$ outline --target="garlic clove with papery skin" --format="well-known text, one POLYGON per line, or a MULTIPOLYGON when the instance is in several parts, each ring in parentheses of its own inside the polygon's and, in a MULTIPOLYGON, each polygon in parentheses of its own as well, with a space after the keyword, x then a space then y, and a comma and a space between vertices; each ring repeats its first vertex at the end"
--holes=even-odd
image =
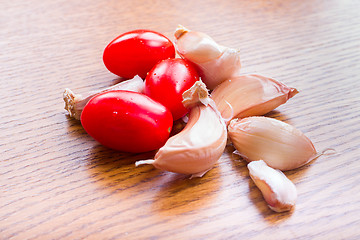
POLYGON ((106 91, 115 90, 125 90, 137 92, 143 92, 144 86, 144 81, 140 77, 136 75, 135 77, 129 80, 124 81, 110 87, 106 88, 96 91, 92 91, 85 95, 77 94, 73 93, 73 91, 68 88, 66 88, 63 94, 63 99, 65 103, 65 108, 68 112, 70 116, 78 120, 79 120, 83 109, 90 99, 94 96, 98 94, 106 91))
POLYGON ((239 50, 220 45, 214 41, 211 37, 204 33, 200 32, 192 31, 180 25, 179 25, 174 34, 176 39, 175 44, 178 54, 183 58, 193 63, 197 68, 202 80, 210 90, 214 89, 217 85, 226 80, 239 71, 241 67, 240 56, 239 50))
POLYGON ((247 165, 249 172, 251 178, 262 193, 264 198, 268 205, 271 210, 278 212, 282 212, 291 210, 295 204, 297 197, 297 191, 295 185, 279 170, 274 169, 270 167, 262 160, 261 160, 251 162, 247 165))
POLYGON ((192 175, 192 177, 200 177, 210 170, 221 156, 225 148, 227 140, 227 135, 226 126, 218 111, 215 109, 215 105, 209 97, 207 93, 206 87, 203 82, 198 81, 188 90, 183 93, 184 102, 184 106, 191 109, 189 115, 188 121, 184 129, 179 133, 169 138, 165 145, 159 149, 154 158, 155 159, 137 161, 136 166, 144 164, 151 164, 157 168, 172 172, 192 175))
POLYGON ((255 74, 234 76, 218 85, 211 94, 211 97, 216 104, 217 108, 225 119, 230 119, 234 117, 241 118, 252 116, 256 116, 265 114, 285 103, 291 98, 298 93, 297 89, 289 87, 282 83, 274 79, 255 74))
POLYGON ((267 117, 254 117, 256 116, 239 119, 233 119, 228 126, 228 135, 238 154, 248 161, 264 160, 269 166, 283 171, 295 169, 300 167, 320 156, 317 152, 311 140, 307 137, 299 130, 288 124, 279 120, 267 117))

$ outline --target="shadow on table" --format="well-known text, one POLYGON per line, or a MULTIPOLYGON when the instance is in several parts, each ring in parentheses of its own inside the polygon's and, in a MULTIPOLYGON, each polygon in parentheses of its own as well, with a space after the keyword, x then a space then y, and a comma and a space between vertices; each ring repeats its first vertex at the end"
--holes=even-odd
POLYGON ((150 165, 146 165, 135 167, 135 162, 138 160, 150 159, 154 156, 155 152, 136 154, 121 153, 104 147, 100 145, 96 145, 90 150, 88 158, 88 171, 92 184, 97 185, 97 188, 108 196, 115 197, 120 204, 127 205, 140 205, 146 214, 150 213, 170 216, 183 213, 189 213, 197 209, 206 207, 211 202, 219 187, 220 176, 219 170, 216 166, 201 178, 192 178, 191 180, 189 175, 178 174, 159 170, 150 165))
POLYGON ((221 187, 221 179, 218 166, 216 166, 200 178, 191 178, 187 175, 172 173, 167 172, 157 192, 152 201, 152 211, 158 214, 167 215, 188 214, 192 214, 192 212, 198 210, 202 211, 208 207, 213 201, 221 187))

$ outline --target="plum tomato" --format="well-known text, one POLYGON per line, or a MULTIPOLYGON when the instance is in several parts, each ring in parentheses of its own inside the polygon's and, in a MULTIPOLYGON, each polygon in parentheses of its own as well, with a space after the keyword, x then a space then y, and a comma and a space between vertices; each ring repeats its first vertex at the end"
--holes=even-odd
POLYGON ((145 80, 144 94, 161 103, 168 108, 171 112, 173 116, 174 121, 184 116, 188 111, 182 104, 182 96, 183 92, 189 89, 199 78, 197 71, 191 63, 183 59, 179 58, 173 58, 171 59, 167 59, 160 62, 152 68, 148 74, 145 80))
POLYGON ((144 79, 153 66, 163 59, 171 58, 175 58, 175 48, 172 42, 166 37, 160 33, 150 30, 139 29, 121 34, 108 44, 103 53, 103 61, 107 69, 111 72, 121 77, 129 79, 137 75, 144 79))
POLYGON ((163 146, 168 139, 173 123, 171 112, 166 107, 145 95, 140 93, 121 90, 114 90, 95 95, 85 106, 81 115, 81 123, 86 132, 101 144, 105 146, 119 151, 137 153, 155 150, 163 146))

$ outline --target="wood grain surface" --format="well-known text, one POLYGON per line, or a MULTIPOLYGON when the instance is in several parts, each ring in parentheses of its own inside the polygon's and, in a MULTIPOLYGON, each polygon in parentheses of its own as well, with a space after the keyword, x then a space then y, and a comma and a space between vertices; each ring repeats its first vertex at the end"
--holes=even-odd
POLYGON ((0 239, 226 239, 360 239, 360 12, 360 2, 356 0, 246 0, 242 1, 198 0, 169 1, 151 0, 85 0, 81 1, 1 0, 0 21, 0 227, 0 239), (63 108, 62 92, 67 86, 79 94, 113 85, 120 79, 106 70, 102 61, 103 48, 116 36, 128 30, 147 28, 161 32, 173 39, 173 32, 178 24, 207 33, 221 44, 240 49, 244 73, 257 73, 271 77, 298 89, 301 93, 267 115, 294 125, 311 139, 318 151, 330 147, 336 149, 336 154, 322 157, 299 169, 285 173, 295 184, 298 191, 297 206, 289 213, 275 213, 268 208, 261 194, 249 177, 245 161, 233 154, 234 149, 230 144, 215 167, 202 178, 191 179, 187 176, 156 170, 150 166, 134 167, 134 161, 151 157, 153 153, 133 155, 114 151, 101 146, 86 134, 78 121, 71 119, 63 108))

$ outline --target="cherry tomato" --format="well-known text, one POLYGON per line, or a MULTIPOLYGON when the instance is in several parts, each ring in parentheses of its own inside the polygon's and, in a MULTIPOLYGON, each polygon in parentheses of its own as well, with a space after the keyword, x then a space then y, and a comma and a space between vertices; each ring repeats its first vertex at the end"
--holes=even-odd
POLYGON ((156 65, 154 67, 148 74, 145 81, 144 93, 153 99, 161 103, 165 106, 171 111, 174 121, 184 116, 188 111, 183 105, 182 102, 183 98, 182 97, 183 92, 189 89, 199 78, 198 74, 194 67, 191 64, 191 63, 183 59, 177 58, 167 59, 160 62, 156 65))
POLYGON ((107 69, 118 76, 130 79, 137 75, 144 79, 153 66, 163 59, 171 58, 175 58, 175 48, 172 42, 166 36, 154 31, 141 29, 124 33, 111 41, 105 49, 103 55, 103 61, 107 69))
POLYGON ((140 93, 121 90, 114 90, 95 95, 86 105, 83 110, 81 116, 81 121, 82 125, 88 134, 103 145, 116 150, 135 153, 151 151, 159 148, 163 146, 167 140, 171 131, 173 122, 172 116, 169 110, 164 106, 145 95, 140 93))

